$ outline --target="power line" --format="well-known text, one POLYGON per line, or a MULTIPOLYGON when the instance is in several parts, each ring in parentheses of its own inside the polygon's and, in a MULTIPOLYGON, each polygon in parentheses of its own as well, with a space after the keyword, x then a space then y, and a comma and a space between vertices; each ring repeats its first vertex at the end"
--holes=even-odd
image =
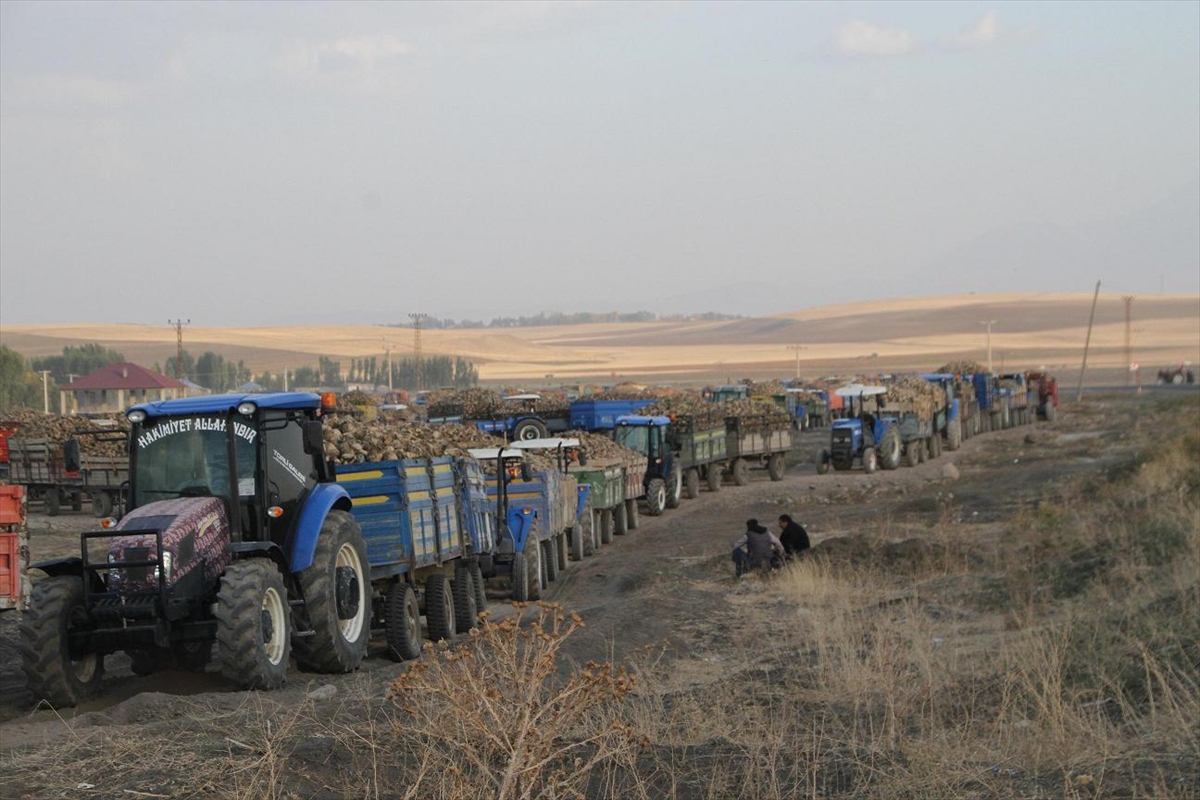
POLYGON ((416 391, 423 391, 424 371, 424 367, 422 353, 421 332, 422 320, 428 316, 424 313, 417 312, 407 314, 413 322, 413 334, 414 342, 413 346, 415 363, 415 375, 416 391))
POLYGON ((788 348, 795 351, 795 378, 800 379, 800 351, 808 348, 802 345, 789 345, 788 348))
POLYGON ((177 342, 177 358, 175 368, 175 377, 178 381, 182 376, 183 350, 183 327, 190 324, 190 318, 185 321, 178 319, 174 321, 168 320, 168 324, 176 328, 177 342))

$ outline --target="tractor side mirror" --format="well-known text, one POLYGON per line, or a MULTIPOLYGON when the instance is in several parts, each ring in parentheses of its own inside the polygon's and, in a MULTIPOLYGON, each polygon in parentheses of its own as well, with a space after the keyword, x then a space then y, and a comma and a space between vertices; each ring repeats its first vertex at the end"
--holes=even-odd
POLYGON ((323 431, 323 424, 318 420, 308 420, 303 423, 303 444, 305 452, 310 455, 317 454, 323 454, 324 450, 323 431))

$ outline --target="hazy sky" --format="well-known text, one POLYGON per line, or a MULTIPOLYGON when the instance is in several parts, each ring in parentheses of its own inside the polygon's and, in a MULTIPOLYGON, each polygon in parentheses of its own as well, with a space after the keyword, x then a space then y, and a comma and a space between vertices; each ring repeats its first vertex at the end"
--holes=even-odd
POLYGON ((770 313, 840 301, 974 291, 1045 290, 1148 292, 1200 292, 1200 2, 905 3, 532 2, 528 3, 30 3, 0 2, 0 322, 105 321, 160 324, 180 316, 200 325, 400 321, 416 310, 440 317, 481 318, 549 310, 770 313))

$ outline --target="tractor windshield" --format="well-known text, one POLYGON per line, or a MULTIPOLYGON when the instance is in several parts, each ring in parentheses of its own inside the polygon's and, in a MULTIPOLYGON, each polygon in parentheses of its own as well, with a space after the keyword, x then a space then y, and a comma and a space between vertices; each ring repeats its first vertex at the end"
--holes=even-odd
MULTIPOLYGON (((135 452, 135 470, 132 481, 134 507, 160 500, 183 496, 227 496, 229 491, 229 474, 226 417, 206 416, 202 417, 180 417, 155 420, 136 429, 132 445, 135 452)), ((233 422, 238 493, 242 497, 255 495, 256 451, 257 430, 241 422, 233 422)))
POLYGON ((623 425, 614 429, 614 438, 617 444, 644 454, 649 454, 649 430, 646 426, 623 425))

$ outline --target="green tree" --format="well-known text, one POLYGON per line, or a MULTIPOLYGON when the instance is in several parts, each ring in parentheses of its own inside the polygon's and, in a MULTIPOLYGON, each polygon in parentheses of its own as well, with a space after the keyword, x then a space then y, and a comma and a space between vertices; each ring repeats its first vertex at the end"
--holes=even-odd
MULTIPOLYGON (((41 376, 29 369, 23 356, 5 345, 0 345, 0 409, 34 408, 40 410, 43 406, 43 388, 41 376)), ((52 384, 50 388, 51 392, 52 408, 57 408, 57 384, 52 384)))
POLYGON ((91 343, 83 345, 63 347, 62 356, 50 356, 32 359, 31 368, 36 373, 47 369, 57 384, 64 384, 74 379, 70 376, 80 377, 91 373, 107 365, 126 361, 124 355, 118 351, 108 349, 97 343, 91 343))
POLYGON ((196 364, 194 358, 186 349, 182 351, 182 361, 176 356, 172 356, 168 358, 165 365, 164 374, 170 377, 191 377, 196 375, 196 364), (177 371, 176 366, 177 361, 180 361, 181 368, 177 371))

